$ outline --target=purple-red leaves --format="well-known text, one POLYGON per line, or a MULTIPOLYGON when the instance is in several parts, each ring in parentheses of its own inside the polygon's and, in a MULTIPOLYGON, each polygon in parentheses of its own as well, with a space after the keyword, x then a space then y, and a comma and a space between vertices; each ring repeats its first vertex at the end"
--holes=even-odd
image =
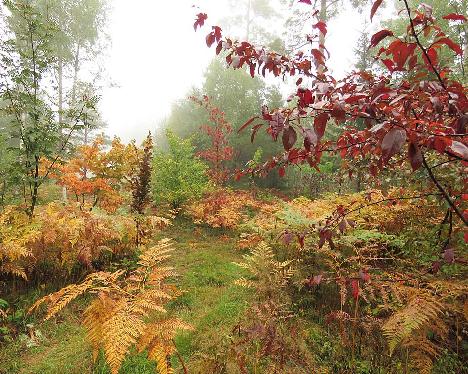
POLYGON ((309 152, 313 150, 317 144, 318 143, 318 139, 316 134, 314 130, 312 129, 308 129, 304 131, 304 148, 309 152))
POLYGON ((464 16, 460 14, 451 13, 447 15, 442 17, 443 19, 455 21, 461 21, 466 22, 467 20, 468 19, 464 16))
POLYGON ((346 231, 347 226, 347 222, 345 218, 341 220, 338 226, 338 228, 342 234, 343 233, 346 231))
POLYGON ((193 26, 195 31, 196 31, 199 26, 201 28, 204 24, 204 23, 208 17, 206 13, 200 13, 198 14, 197 14, 195 22, 193 26))
POLYGON ((400 151, 407 138, 406 133, 403 129, 397 128, 393 128, 383 138, 381 146, 382 150, 382 157, 384 162, 388 162, 390 159, 392 157, 400 151))
POLYGON ((447 247, 444 252, 443 255, 444 260, 448 263, 451 264, 455 262, 455 258, 454 249, 451 247, 447 247))
POLYGON ((371 38, 371 43, 370 47, 374 47, 377 46, 380 41, 389 36, 393 36, 393 32, 389 30, 385 29, 374 34, 371 38))
POLYGON ((314 122, 314 127, 318 140, 320 140, 323 136, 325 132, 327 121, 329 120, 329 116, 327 113, 323 112, 321 113, 315 117, 314 122))
POLYGON ((460 157, 466 161, 468 161, 468 147, 464 144, 458 141, 453 141, 449 147, 450 153, 460 157))
POLYGON ((359 285, 359 281, 356 279, 352 279, 351 282, 351 289, 353 298, 357 301, 359 297, 360 290, 359 285))
POLYGON ((217 26, 214 26, 213 25, 212 30, 206 37, 206 43, 208 47, 212 47, 211 46, 214 42, 218 42, 220 41, 222 36, 221 32, 221 28, 217 26))
POLYGON ((283 131, 282 140, 283 145, 285 150, 288 151, 293 147, 296 142, 297 138, 297 134, 293 127, 288 127, 283 131))
POLYGON ((367 270, 368 269, 362 269, 359 271, 359 275, 362 281, 365 282, 369 282, 370 280, 370 276, 367 270))
POLYGON ((291 232, 286 230, 283 234, 283 241, 285 245, 289 245, 292 241, 293 237, 293 234, 291 232))
POLYGON ((420 168, 423 162, 422 155, 421 151, 417 145, 413 143, 410 143, 409 146, 408 151, 408 155, 413 171, 415 171, 420 168))
POLYGON ((371 22, 373 18, 377 10, 380 6, 382 4, 383 0, 376 0, 372 6, 370 16, 371 22))
POLYGON ((298 242, 301 248, 304 248, 305 242, 305 234, 303 233, 299 233, 301 234, 297 234, 297 236, 298 242))
POLYGON ((299 0, 299 3, 304 3, 310 5, 312 5, 311 0, 299 0))
POLYGON ((325 36, 327 33, 327 26, 325 22, 321 21, 320 21, 313 25, 313 28, 315 28, 319 29, 321 33, 325 36))

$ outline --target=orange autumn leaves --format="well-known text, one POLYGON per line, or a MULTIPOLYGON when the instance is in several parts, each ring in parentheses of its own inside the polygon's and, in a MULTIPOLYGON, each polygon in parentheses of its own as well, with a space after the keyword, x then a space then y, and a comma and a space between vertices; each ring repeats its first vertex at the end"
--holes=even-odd
POLYGON ((52 175, 59 185, 66 187, 67 191, 84 207, 91 209, 97 205, 109 212, 113 212, 122 204, 127 193, 133 176, 138 166, 141 150, 132 142, 127 145, 123 144, 119 138, 115 137, 107 151, 103 136, 98 136, 92 144, 79 146, 76 150, 74 158, 56 168, 52 175))

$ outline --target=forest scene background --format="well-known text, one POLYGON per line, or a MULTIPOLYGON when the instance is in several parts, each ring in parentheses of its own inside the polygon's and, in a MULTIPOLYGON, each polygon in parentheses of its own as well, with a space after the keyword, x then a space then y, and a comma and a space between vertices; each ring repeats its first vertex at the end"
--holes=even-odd
MULTIPOLYGON (((181 34, 162 33, 151 36, 158 61, 145 61, 146 70, 141 71, 137 55, 128 54, 135 64, 123 64, 129 79, 141 81, 142 90, 128 93, 128 86, 112 80, 109 58, 114 34, 110 25, 122 4, 105 0, 2 0, 0 18, 0 373, 465 373, 468 355, 467 294, 468 193, 467 0, 412 0, 254 0, 183 3, 151 16, 155 23, 176 25, 181 34), (363 24, 354 46, 338 40, 332 29, 352 33, 354 18, 363 24), (162 107, 163 116, 149 125, 140 119, 154 114, 152 107, 162 107), (114 95, 118 90, 126 94, 123 102, 114 95), (180 12, 180 17, 169 17, 170 9, 180 12), (165 43, 175 46, 175 54, 165 43)), ((128 15, 128 27, 140 22, 128 15)))

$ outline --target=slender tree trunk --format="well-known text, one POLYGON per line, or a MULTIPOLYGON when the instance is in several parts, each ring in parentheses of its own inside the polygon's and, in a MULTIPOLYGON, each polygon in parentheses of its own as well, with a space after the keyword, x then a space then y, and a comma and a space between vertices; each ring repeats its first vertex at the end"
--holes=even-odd
MULTIPOLYGON (((327 0, 321 0, 320 5, 320 11, 319 9, 320 18, 323 22, 327 22, 328 21, 327 8, 327 0)), ((320 32, 319 35, 319 50, 325 57, 325 47, 324 49, 325 41, 325 35, 320 32)), ((324 67, 325 66, 321 65, 318 68, 318 73, 319 75, 324 73, 324 67)))
MULTIPOLYGON (((63 105, 64 101, 63 96, 63 59, 62 55, 59 56, 58 67, 58 117, 59 125, 61 126, 63 122, 63 105)), ((68 199, 66 186, 62 186, 62 199, 64 203, 66 203, 68 199)))
POLYGON ((74 107, 76 103, 76 90, 78 78, 79 68, 79 64, 80 48, 81 48, 79 43, 78 42, 77 46, 74 63, 74 74, 72 87, 71 102, 72 107, 74 107))
POLYGON ((247 8, 246 21, 246 35, 245 40, 249 41, 250 34, 251 16, 251 1, 253 0, 248 0, 247 8))

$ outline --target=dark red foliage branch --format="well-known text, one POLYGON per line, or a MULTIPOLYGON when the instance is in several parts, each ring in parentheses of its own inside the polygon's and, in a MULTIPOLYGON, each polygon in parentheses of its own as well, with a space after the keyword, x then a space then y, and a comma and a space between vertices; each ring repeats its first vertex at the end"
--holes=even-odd
POLYGON ((144 211, 149 201, 151 174, 151 164, 153 149, 152 135, 149 133, 143 144, 143 150, 139 164, 139 168, 138 172, 132 180, 132 202, 131 206, 132 212, 139 214, 144 214, 144 211))
POLYGON ((209 116, 209 120, 210 124, 205 124, 201 126, 201 130, 210 138, 210 147, 196 154, 210 163, 209 175, 213 182, 218 185, 222 185, 230 178, 232 174, 226 165, 226 162, 232 159, 234 154, 234 149, 229 144, 229 136, 232 132, 232 125, 226 120, 224 112, 211 103, 210 99, 206 95, 201 99, 192 96, 190 99, 195 103, 206 110, 209 116))
MULTIPOLYGON (((369 174, 376 176, 380 171, 402 164, 394 161, 405 157, 413 170, 424 169, 432 185, 463 224, 468 226, 468 212, 462 199, 455 198, 465 193, 468 182, 467 174, 468 160, 468 102, 465 85, 451 78, 449 67, 442 65, 439 56, 442 48, 449 48, 456 56, 463 53, 461 47, 444 33, 433 16, 431 8, 424 4, 421 10, 411 11, 406 0, 404 2, 409 23, 406 36, 399 38, 390 30, 382 30, 371 36, 371 47, 377 47, 384 39, 389 44, 380 48, 376 56, 389 71, 384 75, 376 75, 367 71, 355 71, 339 81, 332 77, 325 67, 327 56, 321 51, 327 51, 319 42, 321 32, 326 32, 326 25, 318 18, 314 34, 306 37, 310 49, 306 52, 302 50, 291 56, 282 55, 262 47, 257 47, 246 41, 236 41, 223 36, 220 27, 213 27, 207 39, 209 45, 216 43, 216 54, 225 53, 227 64, 234 68, 246 68, 252 76, 272 74, 276 77, 297 76, 297 90, 291 96, 296 105, 272 110, 265 108, 254 119, 261 120, 261 124, 250 119, 242 128, 253 126, 252 139, 262 126, 274 140, 281 139, 285 150, 283 154, 269 160, 262 167, 263 171, 278 167, 282 175, 287 165, 307 163, 317 169, 323 152, 338 153, 344 160, 367 159, 369 174), (437 155, 458 169, 456 182, 449 185, 441 183, 426 156, 437 155), (327 126, 333 120, 342 131, 336 142, 324 140, 323 136, 327 126), (422 34, 432 43, 425 46, 420 38, 422 34), (364 131, 360 125, 363 121, 365 125, 364 131), (301 84, 307 80, 307 86, 301 84)), ((450 13, 444 18, 457 22, 465 22, 465 16, 450 13)), ((376 0, 372 9, 372 17, 383 1, 376 0)), ((253 172, 245 169, 238 177, 253 172)))

